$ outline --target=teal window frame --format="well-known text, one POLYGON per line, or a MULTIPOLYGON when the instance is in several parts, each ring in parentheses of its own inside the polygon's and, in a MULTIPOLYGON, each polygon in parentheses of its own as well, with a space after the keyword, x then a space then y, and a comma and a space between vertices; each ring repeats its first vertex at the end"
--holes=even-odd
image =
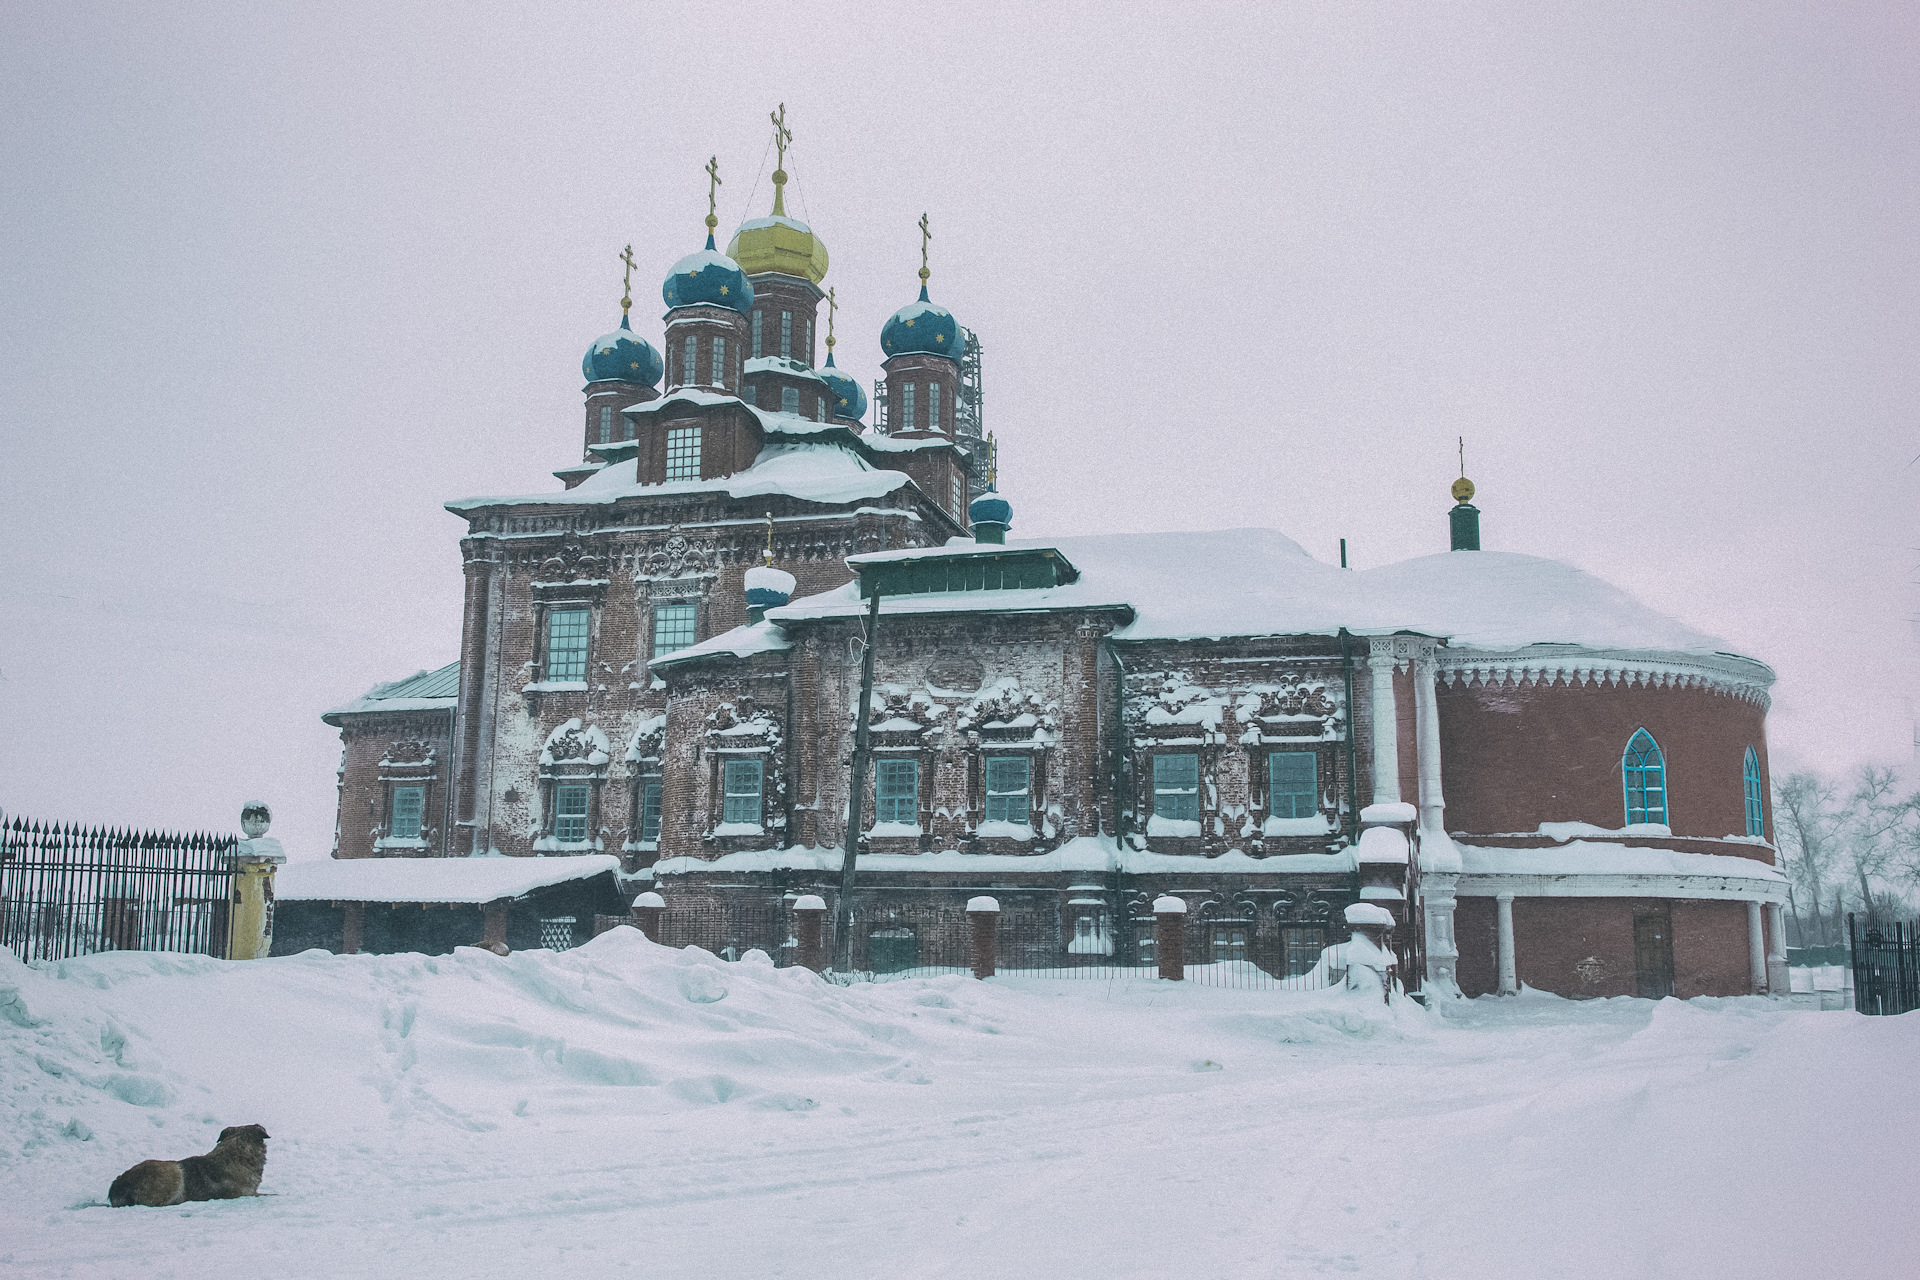
POLYGON ((916 384, 908 382, 902 385, 903 394, 902 405, 902 424, 899 430, 912 430, 916 428, 915 412, 916 408, 915 399, 916 384))
POLYGON ((783 358, 792 359, 792 311, 781 311, 781 317, 780 354, 783 358))
POLYGON ((927 386, 928 396, 928 430, 938 431, 942 429, 941 418, 941 405, 940 384, 936 381, 930 381, 927 386))
POLYGON ((395 785, 392 789, 390 818, 388 836, 394 839, 421 839, 424 825, 425 784, 395 785))
POLYGON ((702 426, 693 426, 670 428, 667 434, 666 467, 665 479, 669 482, 701 479, 702 426))
POLYGON ((789 386, 781 388, 781 412, 795 415, 799 415, 799 392, 797 388, 789 386))
POLYGON ((1022 755, 986 756, 983 761, 985 814, 986 822, 1006 822, 1016 825, 1031 825, 1032 763, 1029 757, 1022 755))
POLYGON ((660 835, 661 817, 662 779, 656 775, 642 778, 640 808, 640 839, 644 842, 657 844, 660 835))
POLYGON ((1268 754, 1269 815, 1278 818, 1307 818, 1319 815, 1318 755, 1314 752, 1276 752, 1268 754))
POLYGON ((1199 756, 1195 753, 1166 753, 1153 756, 1153 815, 1175 821, 1198 821, 1200 816, 1199 797, 1199 756))
POLYGON ((1746 833, 1750 837, 1764 837, 1764 794, 1757 751, 1750 745, 1745 751, 1743 763, 1743 793, 1746 833))
POLYGON ((555 818, 554 823, 554 838, 561 843, 581 843, 586 841, 591 788, 589 782, 557 782, 554 791, 555 818))
POLYGON ((1622 776, 1627 826, 1647 823, 1668 825, 1669 804, 1664 753, 1652 735, 1643 727, 1632 735, 1622 756, 1622 776))
POLYGON ((876 762, 876 822, 916 825, 918 821, 918 760, 882 759, 876 762))
POLYGON ((684 601, 669 601, 655 604, 653 608, 653 630, 652 657, 659 657, 691 646, 697 638, 697 604, 684 601))
POLYGON ((762 821, 762 810, 764 787, 764 763, 758 759, 731 759, 724 762, 722 769, 723 808, 722 821, 727 824, 760 825, 762 821))
POLYGON ((545 680, 549 681, 570 682, 584 682, 587 678, 590 624, 589 611, 586 607, 551 608, 547 611, 545 680))

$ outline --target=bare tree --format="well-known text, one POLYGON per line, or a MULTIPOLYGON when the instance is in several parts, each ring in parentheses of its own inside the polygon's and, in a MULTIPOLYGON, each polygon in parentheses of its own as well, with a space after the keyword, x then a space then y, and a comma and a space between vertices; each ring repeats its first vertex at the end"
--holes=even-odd
POLYGON ((1823 893, 1839 851, 1837 836, 1841 823, 1833 783, 1811 772, 1798 772, 1775 780, 1775 834, 1779 853, 1790 881, 1797 890, 1792 899, 1796 933, 1804 946, 1830 942, 1828 924, 1822 905, 1823 893), (1803 896, 1808 905, 1812 926, 1799 915, 1803 896))
POLYGON ((1920 797, 1902 794, 1895 770, 1885 767, 1863 766, 1854 774, 1854 787, 1846 799, 1840 823, 1840 834, 1851 875, 1856 880, 1869 928, 1879 923, 1874 881, 1904 867, 1901 863, 1920 838, 1915 826, 1920 823, 1920 797))

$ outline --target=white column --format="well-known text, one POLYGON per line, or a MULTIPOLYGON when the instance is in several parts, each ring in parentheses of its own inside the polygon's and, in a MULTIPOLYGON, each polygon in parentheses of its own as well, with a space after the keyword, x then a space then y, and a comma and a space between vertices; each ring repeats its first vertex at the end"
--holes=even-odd
POLYGON ((1785 948, 1785 910, 1782 903, 1769 904, 1769 920, 1770 942, 1767 958, 1768 992, 1773 995, 1784 996, 1790 993, 1790 974, 1785 948))
POLYGON ((1763 933, 1763 922, 1762 905, 1759 901, 1748 901, 1747 908, 1749 933, 1750 989, 1755 994, 1765 993, 1767 973, 1765 944, 1763 933))
POLYGON ((1446 831, 1441 780, 1440 738, 1435 686, 1437 671, 1432 640, 1420 639, 1414 665, 1419 823, 1419 865, 1426 961, 1423 987, 1437 997, 1458 997, 1457 968, 1458 954, 1454 931, 1455 886, 1463 864, 1446 831))
POLYGON ((1513 893, 1504 892, 1497 895, 1498 941, 1498 994, 1504 996, 1517 995, 1518 988, 1513 925, 1513 893))
POLYGON ((1386 637, 1369 640, 1369 663, 1372 679, 1372 723, 1373 802, 1378 803, 1397 803, 1401 800, 1399 780, 1397 711, 1393 681, 1394 667, 1393 638, 1386 637))

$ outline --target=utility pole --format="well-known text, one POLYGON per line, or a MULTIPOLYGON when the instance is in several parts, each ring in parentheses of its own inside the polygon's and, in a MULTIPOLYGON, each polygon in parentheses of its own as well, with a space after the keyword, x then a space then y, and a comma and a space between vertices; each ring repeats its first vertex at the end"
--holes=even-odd
POLYGON ((840 973, 851 973, 852 927, 852 907, 869 750, 870 707, 874 681, 874 658, 881 601, 880 576, 877 571, 872 579, 851 769, 848 816, 843 839, 844 846, 840 888, 836 905, 833 970, 840 973))

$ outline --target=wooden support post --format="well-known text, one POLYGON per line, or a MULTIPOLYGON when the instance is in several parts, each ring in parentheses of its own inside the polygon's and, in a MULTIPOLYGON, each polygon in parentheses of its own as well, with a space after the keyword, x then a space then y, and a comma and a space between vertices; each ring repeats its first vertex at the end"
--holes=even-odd
POLYGON ((484 909, 483 937, 481 947, 501 955, 509 954, 506 942, 509 900, 504 897, 487 902, 484 909))
POLYGON ((360 952, 364 942, 365 903, 354 901, 342 903, 343 914, 342 919, 343 934, 342 941, 342 954, 352 955, 360 952))

